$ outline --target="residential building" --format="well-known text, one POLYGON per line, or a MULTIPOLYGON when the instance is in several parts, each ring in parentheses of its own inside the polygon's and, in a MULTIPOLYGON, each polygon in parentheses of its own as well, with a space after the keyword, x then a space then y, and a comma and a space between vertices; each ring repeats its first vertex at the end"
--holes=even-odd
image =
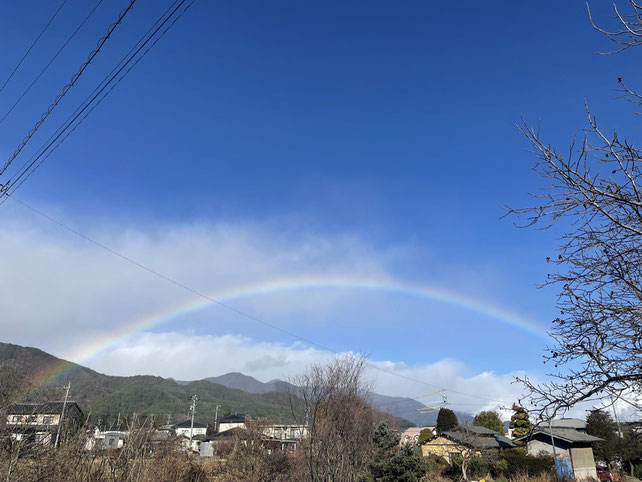
POLYGON ((433 426, 427 426, 425 427, 412 427, 408 428, 400 434, 400 446, 409 443, 417 445, 418 441, 421 431, 425 429, 428 429, 434 433, 436 428, 433 426))
POLYGON ((48 445, 54 444, 58 438, 59 442, 76 433, 82 424, 83 412, 74 400, 66 402, 59 401, 54 402, 15 404, 10 406, 7 410, 6 424, 15 440, 20 440, 48 445))
POLYGON ((579 481, 592 479, 597 480, 596 466, 592 448, 592 443, 602 440, 575 428, 560 428, 536 427, 531 434, 515 439, 518 441, 526 443, 528 455, 556 455, 558 460, 555 464, 559 467, 565 467, 570 466, 575 480, 579 481))
POLYGON ((187 420, 170 426, 172 431, 178 436, 185 436, 189 438, 191 433, 192 438, 197 435, 205 435, 207 432, 207 425, 194 421, 192 426, 191 420, 187 420))
POLYGON ((119 449, 123 447, 130 433, 129 426, 120 424, 122 425, 95 426, 91 438, 88 438, 85 445, 87 450, 98 449, 108 450, 115 449, 119 449))
POLYGON ((299 440, 307 436, 308 430, 306 426, 302 425, 271 425, 262 430, 265 435, 270 438, 280 440, 299 440))
POLYGON ((516 447, 512 441, 499 433, 484 427, 474 426, 462 426, 452 430, 443 432, 439 435, 425 441, 421 445, 422 455, 427 456, 432 454, 443 458, 451 464, 453 461, 453 457, 457 455, 466 456, 481 455, 485 453, 497 453, 504 449, 508 449, 516 447))
POLYGON ((246 428, 246 415, 237 413, 222 418, 218 420, 218 432, 224 432, 231 429, 236 428, 246 428))

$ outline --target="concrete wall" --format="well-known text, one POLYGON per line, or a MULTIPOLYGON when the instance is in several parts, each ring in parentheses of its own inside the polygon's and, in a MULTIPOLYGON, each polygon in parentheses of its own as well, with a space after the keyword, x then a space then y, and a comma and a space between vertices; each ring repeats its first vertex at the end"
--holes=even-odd
POLYGON ((595 464, 593 451, 591 447, 584 447, 580 448, 571 448, 570 453, 576 480, 584 480, 591 479, 598 480, 595 464))

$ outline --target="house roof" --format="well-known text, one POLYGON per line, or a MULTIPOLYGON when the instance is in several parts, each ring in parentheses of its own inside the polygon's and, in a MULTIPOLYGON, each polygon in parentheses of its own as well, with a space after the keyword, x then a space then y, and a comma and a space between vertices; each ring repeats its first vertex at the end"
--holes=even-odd
POLYGON ((555 419, 551 420, 551 426, 554 428, 566 428, 582 430, 586 429, 586 421, 581 419, 573 418, 561 418, 559 419, 555 419))
POLYGON ((485 435, 502 435, 497 432, 491 429, 481 426, 472 425, 468 425, 463 427, 461 427, 468 431, 476 434, 485 435))
POLYGON ((130 429, 128 425, 122 424, 116 425, 118 424, 106 425, 108 424, 105 424, 101 425, 97 425, 95 428, 102 432, 129 432, 130 429))
MULTIPOLYGON (((191 424, 191 420, 187 420, 182 422, 172 425, 172 428, 176 429, 177 428, 189 428, 192 426, 191 424)), ((205 425, 196 421, 193 422, 193 426, 195 428, 207 428, 207 425, 205 425)))
MULTIPOLYGON (((471 426, 465 427, 460 427, 456 430, 443 432, 441 435, 457 443, 481 450, 489 449, 512 448, 516 446, 511 440, 495 431, 483 427, 471 426)), ((434 440, 437 436, 430 439, 434 440)))
POLYGON ((238 413, 239 414, 234 414, 218 419, 218 423, 245 423, 246 421, 246 415, 238 413))
MULTIPOLYGON (((61 401, 51 401, 53 402, 37 403, 13 404, 7 410, 7 415, 26 415, 49 414, 56 415, 61 414, 65 402, 61 401)), ((67 401, 65 411, 68 411, 71 407, 75 406, 81 414, 82 411, 75 401, 67 401)))
POLYGON ((220 432, 217 433, 209 436, 208 439, 212 440, 213 439, 219 439, 233 437, 241 434, 246 432, 246 429, 244 429, 240 427, 236 427, 231 429, 220 432))
POLYGON ((521 437, 515 440, 527 441, 537 434, 543 434, 550 437, 552 433, 553 437, 570 443, 587 442, 587 443, 601 441, 602 439, 588 434, 572 428, 553 428, 550 430, 544 427, 538 427, 530 434, 521 437))

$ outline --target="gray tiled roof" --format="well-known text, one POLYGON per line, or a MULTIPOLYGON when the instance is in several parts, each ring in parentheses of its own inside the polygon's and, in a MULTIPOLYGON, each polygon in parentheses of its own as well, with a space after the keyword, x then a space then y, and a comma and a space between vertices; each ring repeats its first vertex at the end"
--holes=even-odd
POLYGON ((246 415, 238 413, 221 418, 217 421, 220 423, 245 423, 246 421, 246 415))
POLYGON ((586 428, 586 421, 581 419, 573 418, 561 418, 559 419, 555 419, 551 420, 551 426, 554 428, 566 428, 582 430, 586 428))
POLYGON ((588 434, 572 428, 552 428, 552 431, 545 427, 539 427, 534 430, 533 434, 526 435, 517 439, 518 440, 526 440, 531 439, 532 435, 540 433, 548 436, 553 435, 553 437, 568 442, 594 442, 601 441, 602 439, 588 434))
MULTIPOLYGON (((172 428, 176 429, 177 428, 190 428, 191 426, 191 420, 188 420, 172 425, 172 428)), ((193 424, 193 428, 207 428, 207 425, 194 421, 193 424)))
POLYGON ((509 439, 492 430, 483 427, 471 426, 466 426, 456 430, 444 432, 441 434, 457 443, 481 450, 488 449, 511 448, 515 447, 514 443, 509 439))

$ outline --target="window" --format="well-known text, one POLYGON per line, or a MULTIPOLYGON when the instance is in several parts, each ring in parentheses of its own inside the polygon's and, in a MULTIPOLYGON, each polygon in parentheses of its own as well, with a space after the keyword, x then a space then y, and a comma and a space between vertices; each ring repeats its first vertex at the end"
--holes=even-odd
POLYGON ((54 423, 54 416, 52 415, 47 415, 43 416, 43 424, 46 425, 50 425, 54 423))

